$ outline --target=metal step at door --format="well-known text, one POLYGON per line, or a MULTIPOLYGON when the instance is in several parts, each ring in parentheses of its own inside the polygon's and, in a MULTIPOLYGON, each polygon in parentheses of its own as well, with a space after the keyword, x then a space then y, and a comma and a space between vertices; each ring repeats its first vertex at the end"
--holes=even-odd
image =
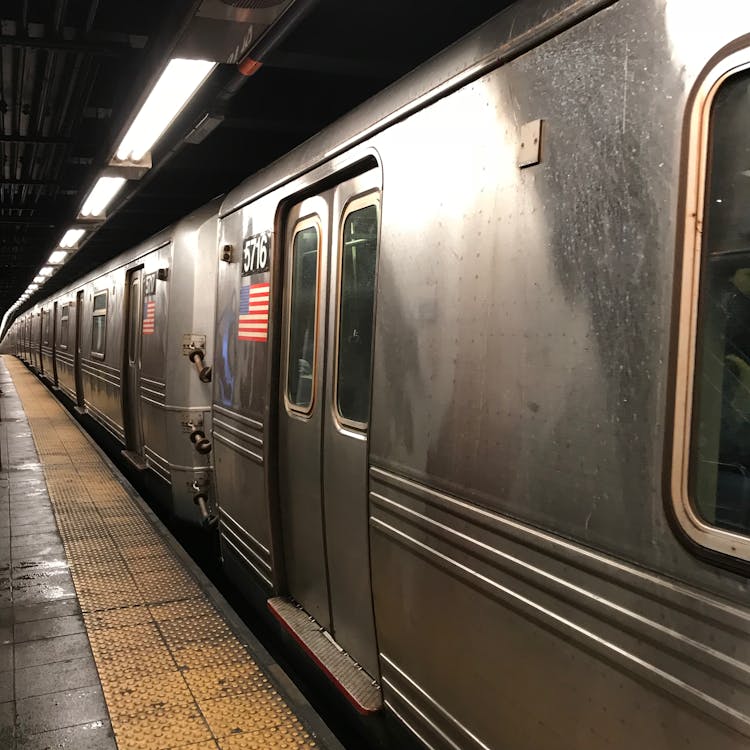
POLYGON ((338 645, 330 634, 315 619, 293 600, 287 597, 273 597, 268 600, 269 609, 282 625, 328 676, 361 714, 375 713, 383 708, 382 692, 378 683, 345 651, 338 645))

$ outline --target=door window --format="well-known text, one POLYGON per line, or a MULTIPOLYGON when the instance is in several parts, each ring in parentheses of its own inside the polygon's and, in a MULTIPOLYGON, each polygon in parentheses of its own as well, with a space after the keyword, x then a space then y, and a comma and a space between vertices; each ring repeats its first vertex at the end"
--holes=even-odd
POLYGON ((350 204, 344 219, 342 228, 340 254, 340 288, 337 363, 336 401, 338 413, 343 421, 361 428, 366 426, 369 414, 374 302, 378 221, 377 206, 370 197, 350 204))
POLYGON ((61 309, 60 328, 60 339, 59 344, 61 348, 67 349, 69 341, 69 314, 70 304, 68 303, 63 305, 61 309))
POLYGON ((128 340, 128 359, 131 364, 135 363, 136 355, 137 331, 139 322, 138 317, 140 309, 139 286, 138 279, 134 278, 131 284, 130 307, 129 335, 128 340))
POLYGON ((316 327, 318 272, 318 262, 320 238, 317 222, 311 224, 309 220, 299 224, 294 236, 292 246, 292 277, 290 311, 290 332, 287 371, 287 397, 289 405, 295 410, 309 413, 312 408, 314 394, 316 347, 316 327))
POLYGON ((92 335, 92 355, 97 355, 98 358, 104 358, 105 353, 106 335, 107 305, 107 291, 103 291, 95 294, 93 300, 92 335))

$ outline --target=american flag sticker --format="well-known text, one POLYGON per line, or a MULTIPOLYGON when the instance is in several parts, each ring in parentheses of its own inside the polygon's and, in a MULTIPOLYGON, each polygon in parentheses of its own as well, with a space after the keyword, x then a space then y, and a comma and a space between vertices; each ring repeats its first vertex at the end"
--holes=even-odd
POLYGON ((148 300, 144 302, 143 321, 142 332, 144 335, 149 334, 153 334, 155 330, 155 300, 148 300))
POLYGON ((270 288, 270 283, 253 284, 243 284, 240 289, 238 328, 238 340, 247 341, 266 342, 268 331, 270 288))

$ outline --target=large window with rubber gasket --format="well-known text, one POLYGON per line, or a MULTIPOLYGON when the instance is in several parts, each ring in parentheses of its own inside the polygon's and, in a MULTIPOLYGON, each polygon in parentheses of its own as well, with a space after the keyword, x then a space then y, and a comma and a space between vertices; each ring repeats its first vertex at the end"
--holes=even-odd
POLYGON ((688 484, 690 500, 694 510, 703 522, 717 528, 750 536, 750 70, 728 77, 716 91, 710 108, 707 153, 694 386, 688 484))

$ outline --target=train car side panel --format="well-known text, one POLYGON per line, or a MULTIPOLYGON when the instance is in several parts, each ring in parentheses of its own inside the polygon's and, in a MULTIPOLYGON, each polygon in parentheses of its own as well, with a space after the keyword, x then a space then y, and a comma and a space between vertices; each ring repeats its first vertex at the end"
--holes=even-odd
POLYGON ((250 293, 253 286, 265 289, 263 300, 268 312, 270 303, 270 270, 277 257, 279 239, 275 236, 276 202, 270 197, 221 220, 219 246, 227 249, 226 260, 219 261, 215 328, 218 345, 215 352, 212 429, 222 547, 226 559, 233 559, 240 567, 252 571, 257 580, 269 590, 274 584, 271 535, 265 478, 265 464, 268 454, 266 442, 268 335, 254 335, 250 325, 250 293), (251 243, 266 242, 262 264, 252 254, 251 243))

